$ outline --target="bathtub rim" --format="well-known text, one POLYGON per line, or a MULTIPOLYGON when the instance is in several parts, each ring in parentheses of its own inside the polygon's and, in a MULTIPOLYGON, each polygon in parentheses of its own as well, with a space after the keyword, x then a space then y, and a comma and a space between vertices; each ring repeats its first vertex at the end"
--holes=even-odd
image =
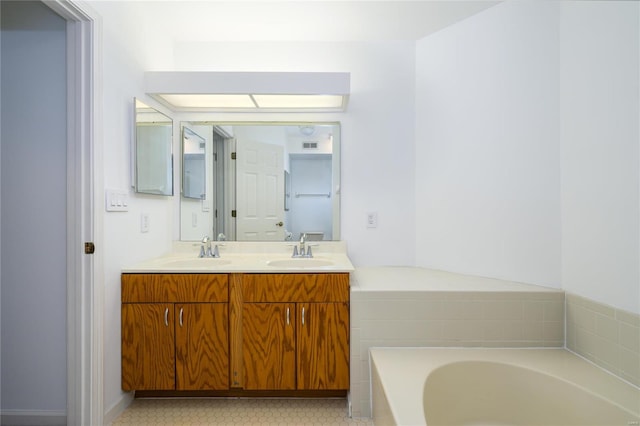
POLYGON ((418 266, 390 265, 388 266, 358 266, 350 273, 351 283, 351 291, 355 293, 420 292, 426 291, 430 292, 455 293, 465 292, 488 293, 527 293, 536 294, 541 293, 552 294, 564 297, 565 290, 551 284, 534 284, 502 278, 491 277, 418 266))
MULTIPOLYGON (((570 383, 586 391, 610 402, 640 418, 640 388, 624 380, 565 348, 497 348, 431 347, 414 348, 406 347, 377 347, 369 349, 371 386, 371 399, 373 399, 373 369, 376 369, 390 412, 398 425, 426 425, 423 406, 423 391, 425 382, 429 374, 438 368, 455 362, 474 361, 486 361, 530 369, 570 383), (393 359, 394 356, 402 359, 393 359)), ((371 401, 373 414, 373 401, 371 401)))

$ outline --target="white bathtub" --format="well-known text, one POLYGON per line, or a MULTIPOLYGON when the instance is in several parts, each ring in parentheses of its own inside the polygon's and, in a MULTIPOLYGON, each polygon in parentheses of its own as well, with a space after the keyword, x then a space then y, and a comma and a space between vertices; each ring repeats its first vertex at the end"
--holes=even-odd
POLYGON ((375 426, 390 425, 546 425, 550 426, 581 425, 616 425, 627 426, 640 424, 640 390, 564 349, 491 349, 439 348, 375 348, 370 351, 371 361, 373 417, 375 426))

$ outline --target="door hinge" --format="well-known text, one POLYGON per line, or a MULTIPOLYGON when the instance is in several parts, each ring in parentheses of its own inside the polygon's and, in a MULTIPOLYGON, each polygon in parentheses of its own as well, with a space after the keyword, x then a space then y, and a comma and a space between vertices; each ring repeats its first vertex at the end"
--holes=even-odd
POLYGON ((95 252, 95 246, 93 242, 85 242, 84 246, 84 250, 85 254, 94 254, 95 252))
POLYGON ((232 160, 236 160, 237 154, 236 156, 236 152, 231 152, 231 158, 232 160))
POLYGON ((231 213, 231 217, 235 218, 236 216, 236 210, 232 210, 231 213))

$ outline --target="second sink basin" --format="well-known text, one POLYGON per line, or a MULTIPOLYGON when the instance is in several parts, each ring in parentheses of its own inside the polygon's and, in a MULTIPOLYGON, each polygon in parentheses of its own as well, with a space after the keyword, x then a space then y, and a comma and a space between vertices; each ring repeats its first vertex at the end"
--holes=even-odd
POLYGON ((308 268, 330 266, 334 264, 333 262, 329 260, 309 258, 292 258, 290 259, 275 260, 267 262, 268 265, 274 267, 286 267, 297 268, 308 268))

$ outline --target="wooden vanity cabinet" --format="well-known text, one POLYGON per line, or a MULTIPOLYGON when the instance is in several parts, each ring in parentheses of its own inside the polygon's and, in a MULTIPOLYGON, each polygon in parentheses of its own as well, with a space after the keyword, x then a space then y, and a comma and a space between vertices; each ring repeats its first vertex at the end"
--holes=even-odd
POLYGON ((208 390, 229 389, 228 274, 122 274, 122 388, 127 391, 136 390, 208 390))
POLYGON ((299 318, 304 318, 297 322, 297 388, 302 390, 339 389, 349 389, 349 328, 349 303, 342 302, 340 303, 304 303, 298 306, 299 318))
POLYGON ((242 361, 244 373, 244 389, 251 390, 296 390, 296 340, 294 319, 295 313, 295 304, 279 303, 244 303, 242 309, 242 361))
POLYGON ((242 368, 244 380, 243 387, 248 390, 281 390, 286 389, 309 390, 349 390, 349 276, 345 273, 335 274, 244 274, 242 280, 242 368))
POLYGON ((166 390, 175 388, 175 341, 173 304, 132 303, 122 305, 122 389, 126 391, 137 390, 166 390))
POLYGON ((228 307, 226 303, 191 303, 187 304, 177 304, 175 308, 176 316, 176 377, 175 390, 224 390, 229 389, 228 320, 228 307), (180 319, 182 315, 182 324, 180 319))
POLYGON ((349 295, 349 273, 269 274, 148 274, 126 273, 122 275, 122 389, 126 391, 136 390, 157 393, 171 391, 178 396, 188 394, 176 391, 213 391, 218 396, 284 395, 293 396, 309 391, 314 395, 340 394, 349 389, 349 295))

